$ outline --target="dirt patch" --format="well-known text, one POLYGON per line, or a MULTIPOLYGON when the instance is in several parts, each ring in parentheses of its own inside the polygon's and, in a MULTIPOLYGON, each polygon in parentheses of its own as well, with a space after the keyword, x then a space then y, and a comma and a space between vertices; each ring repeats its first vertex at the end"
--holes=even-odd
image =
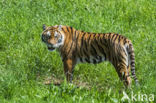
MULTIPOLYGON (((45 85, 49 85, 52 84, 58 86, 60 86, 64 81, 64 79, 59 79, 53 76, 49 77, 46 77, 43 82, 45 85)), ((75 86, 88 89, 92 88, 91 87, 88 82, 83 82, 77 79, 73 81, 72 84, 77 85, 75 86)))

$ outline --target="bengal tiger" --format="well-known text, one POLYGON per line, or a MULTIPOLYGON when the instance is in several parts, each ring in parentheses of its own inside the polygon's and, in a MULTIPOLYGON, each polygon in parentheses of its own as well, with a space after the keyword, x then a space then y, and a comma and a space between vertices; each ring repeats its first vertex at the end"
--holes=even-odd
POLYGON ((52 51, 56 49, 60 54, 63 62, 65 75, 68 82, 72 82, 73 76, 74 68, 77 63, 84 62, 96 64, 101 62, 104 61, 109 61, 114 66, 119 77, 123 82, 126 88, 131 86, 131 82, 130 71, 132 75, 132 76, 137 84, 138 84, 138 80, 135 73, 135 62, 134 49, 131 41, 125 37, 121 35, 113 33, 93 33, 81 31, 69 26, 65 26, 61 25, 52 26, 46 27, 48 26, 43 25, 43 30, 41 38, 43 42, 47 45, 48 49, 48 50, 52 51))

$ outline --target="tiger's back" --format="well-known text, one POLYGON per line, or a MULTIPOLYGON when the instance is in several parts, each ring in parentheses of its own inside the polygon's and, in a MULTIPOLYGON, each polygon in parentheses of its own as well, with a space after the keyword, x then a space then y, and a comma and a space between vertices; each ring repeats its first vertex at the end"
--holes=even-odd
POLYGON ((137 79, 135 73, 134 51, 133 48, 131 41, 125 37, 121 35, 112 33, 92 33, 80 31, 75 29, 71 27, 65 26, 61 26, 61 31, 65 38, 64 37, 64 41, 63 45, 58 48, 59 53, 60 52, 64 66, 64 70, 67 77, 67 80, 71 81, 72 79, 72 75, 74 68, 76 64, 81 62, 94 63, 94 64, 99 63, 106 60, 111 62, 115 68, 121 80, 123 80, 125 85, 128 86, 130 86, 131 82, 130 74, 130 70, 132 71, 132 75, 137 83, 137 79), (131 65, 131 69, 130 67, 131 65))

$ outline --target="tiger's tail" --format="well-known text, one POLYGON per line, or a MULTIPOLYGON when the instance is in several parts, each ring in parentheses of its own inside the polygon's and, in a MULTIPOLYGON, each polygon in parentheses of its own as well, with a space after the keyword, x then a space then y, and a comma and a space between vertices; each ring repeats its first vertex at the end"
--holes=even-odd
POLYGON ((135 73, 135 58, 134 49, 132 43, 130 41, 129 46, 128 52, 129 58, 130 63, 129 61, 129 63, 131 67, 131 70, 132 76, 135 81, 136 85, 139 85, 138 80, 135 73))

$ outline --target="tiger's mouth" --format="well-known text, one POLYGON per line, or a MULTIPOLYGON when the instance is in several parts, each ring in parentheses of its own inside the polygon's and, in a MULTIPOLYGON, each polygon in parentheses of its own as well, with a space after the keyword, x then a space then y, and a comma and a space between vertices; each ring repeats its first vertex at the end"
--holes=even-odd
POLYGON ((56 48, 51 47, 48 47, 48 50, 52 51, 56 48))
POLYGON ((49 51, 53 51, 55 48, 51 45, 48 44, 47 47, 49 51))

